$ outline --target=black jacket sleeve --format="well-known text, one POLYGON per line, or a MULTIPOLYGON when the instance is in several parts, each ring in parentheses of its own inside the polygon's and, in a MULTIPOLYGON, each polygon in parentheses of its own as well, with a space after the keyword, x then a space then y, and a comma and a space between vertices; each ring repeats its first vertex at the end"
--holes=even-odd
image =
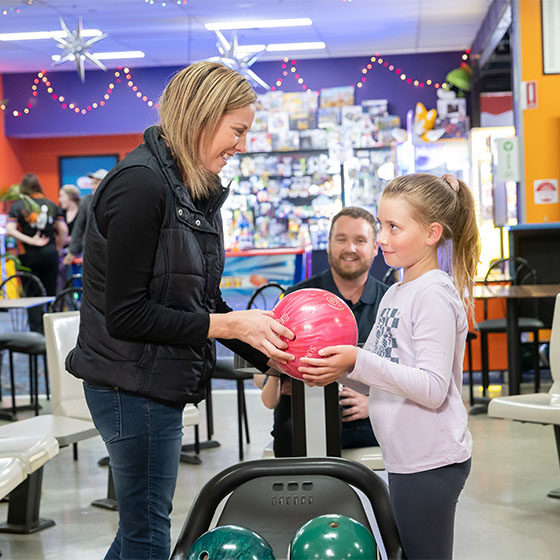
MULTIPOLYGON (((248 344, 237 339, 218 339, 218 341, 233 352, 240 356, 262 372, 266 372, 269 368, 267 364, 269 358, 263 353, 257 350, 248 344)), ((217 304, 216 313, 226 313, 232 310, 222 298, 220 293, 217 304)))

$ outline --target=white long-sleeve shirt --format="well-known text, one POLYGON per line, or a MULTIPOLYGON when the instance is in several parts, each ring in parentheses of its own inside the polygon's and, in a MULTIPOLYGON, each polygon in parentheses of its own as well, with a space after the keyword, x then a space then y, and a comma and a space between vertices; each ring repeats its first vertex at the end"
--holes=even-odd
POLYGON ((395 473, 413 473, 465 461, 471 456, 472 440, 467 424, 467 412, 461 397, 463 360, 468 323, 462 302, 449 276, 441 270, 431 270, 413 281, 395 284, 386 292, 380 304, 376 322, 363 349, 359 349, 355 368, 345 376, 348 380, 361 382, 370 386, 369 409, 374 431, 380 443, 387 471, 395 473))

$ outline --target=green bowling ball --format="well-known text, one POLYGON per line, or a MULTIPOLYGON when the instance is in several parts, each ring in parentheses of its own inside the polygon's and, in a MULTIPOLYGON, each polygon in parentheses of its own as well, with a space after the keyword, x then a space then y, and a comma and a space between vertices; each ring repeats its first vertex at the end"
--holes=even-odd
POLYGON ((375 540, 370 531, 362 524, 347 516, 336 514, 327 514, 312 519, 302 526, 297 532, 290 543, 289 560, 324 560, 328 559, 339 560, 375 560, 377 556, 377 549, 375 540))
POLYGON ((201 536, 193 543, 186 560, 275 560, 273 549, 258 533, 244 527, 232 525, 216 526, 201 536))

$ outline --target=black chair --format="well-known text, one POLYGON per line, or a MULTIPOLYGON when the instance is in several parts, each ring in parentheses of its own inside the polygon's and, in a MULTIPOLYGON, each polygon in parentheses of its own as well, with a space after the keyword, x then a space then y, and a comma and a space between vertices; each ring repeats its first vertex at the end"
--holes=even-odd
POLYGON ((472 340, 476 340, 477 336, 476 332, 468 331, 466 340, 467 352, 468 369, 469 383, 469 402, 471 407, 475 406, 476 400, 474 394, 473 366, 472 357, 472 340))
POLYGON ((73 287, 82 287, 82 278, 83 278, 82 274, 78 273, 71 275, 66 281, 63 287, 63 290, 73 287))
MULTIPOLYGON (((17 419, 17 409, 27 409, 31 406, 35 411, 35 415, 39 415, 38 392, 38 356, 42 356, 44 365, 46 393, 50 399, 49 380, 46 359, 46 350, 44 334, 40 332, 34 332, 27 330, 30 320, 41 318, 43 311, 41 307, 28 309, 14 309, 9 311, 13 330, 14 331, 0 334, 0 350, 7 350, 9 354, 9 359, 12 403, 11 410, 7 417, 13 420, 17 419), (16 407, 15 388, 15 378, 13 356, 16 352, 29 356, 29 372, 30 406, 16 407)), ((38 277, 28 272, 19 272, 10 276, 0 283, 0 294, 4 297, 39 297, 46 296, 46 290, 38 277)))
MULTIPOLYGON (((484 285, 507 282, 515 285, 536 284, 538 279, 536 270, 522 257, 511 257, 496 260, 492 262, 484 279, 484 285)), ((536 301, 520 302, 520 315, 518 322, 520 333, 533 333, 533 363, 535 392, 539 392, 540 384, 539 347, 539 330, 545 328, 544 323, 537 318, 538 309, 536 301)), ((482 383, 482 394, 487 404, 487 392, 489 381, 488 336, 493 333, 506 333, 506 318, 488 319, 487 303, 485 299, 483 309, 483 320, 477 324, 477 329, 481 338, 481 361, 482 383)))
POLYGON ((49 304, 48 308, 48 312, 52 313, 55 312, 78 311, 81 305, 81 299, 83 291, 81 287, 68 287, 60 291, 57 295, 54 301, 49 304))
MULTIPOLYGON (((211 378, 218 379, 232 380, 236 381, 237 396, 238 435, 239 447, 239 460, 244 461, 244 440, 243 431, 245 431, 246 442, 250 444, 250 438, 244 386, 244 382, 253 378, 254 374, 259 372, 239 356, 235 355, 233 357, 223 358, 218 358, 211 378)), ((267 283, 256 290, 251 297, 247 305, 247 309, 272 309, 285 290, 279 283, 267 283)), ((207 420, 209 439, 213 433, 211 386, 207 394, 207 420)))
POLYGON ((393 267, 389 267, 386 271, 381 281, 388 286, 390 286, 396 282, 397 280, 397 272, 401 269, 393 267))

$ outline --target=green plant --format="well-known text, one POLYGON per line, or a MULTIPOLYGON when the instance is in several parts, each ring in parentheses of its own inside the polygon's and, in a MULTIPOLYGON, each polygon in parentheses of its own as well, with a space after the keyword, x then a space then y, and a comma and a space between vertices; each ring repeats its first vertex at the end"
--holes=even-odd
MULTIPOLYGON (((22 200, 26 208, 29 213, 36 212, 40 212, 40 207, 32 198, 21 192, 19 183, 11 186, 5 191, 0 193, 0 201, 9 201, 22 200)), ((12 260, 17 271, 28 271, 32 270, 22 264, 18 256, 10 252, 0 254, 0 259, 12 260)))
POLYGON ((22 193, 19 184, 14 184, 9 187, 6 191, 0 194, 0 201, 11 201, 22 200, 28 212, 31 213, 35 212, 38 213, 40 212, 40 208, 39 204, 32 199, 29 195, 22 193))

